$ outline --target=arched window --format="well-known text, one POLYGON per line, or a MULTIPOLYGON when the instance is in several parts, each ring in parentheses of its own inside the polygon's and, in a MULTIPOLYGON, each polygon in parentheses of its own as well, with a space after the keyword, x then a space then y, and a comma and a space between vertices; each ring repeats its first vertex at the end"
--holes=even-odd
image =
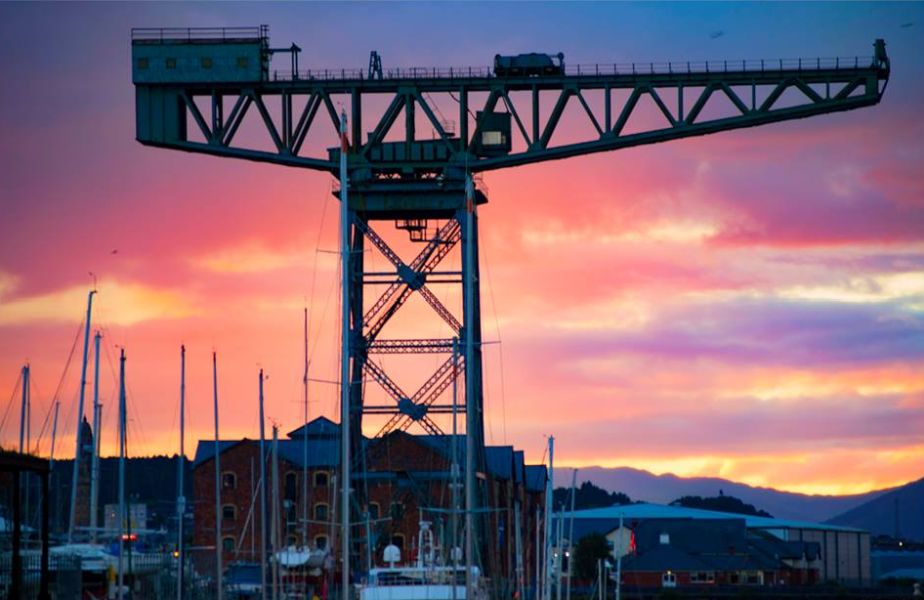
POLYGON ((236 509, 235 505, 231 504, 227 504, 222 506, 222 519, 225 521, 234 521, 236 518, 236 509))
POLYGON ((394 520, 398 520, 403 518, 405 509, 403 503, 395 501, 396 502, 391 502, 389 510, 389 516, 394 520))
POLYGON ((285 476, 284 499, 292 501, 296 501, 297 489, 297 476, 295 472, 288 472, 285 476))
POLYGON ((380 505, 376 502, 370 502, 368 507, 369 515, 370 519, 374 520, 380 518, 380 505))
POLYGON ((314 505, 314 519, 320 521, 327 521, 328 517, 328 505, 325 503, 318 503, 314 505))
POLYGON ((327 487, 329 484, 329 476, 327 472, 323 471, 319 471, 314 474, 314 485, 317 487, 327 487))
POLYGON ((221 486, 222 490, 235 490, 237 483, 237 478, 235 473, 231 471, 224 471, 221 476, 221 486))
POLYGON ((222 548, 224 552, 233 552, 235 547, 235 541, 234 537, 229 536, 222 539, 222 548))
POLYGON ((323 535, 317 535, 314 539, 315 547, 320 550, 325 550, 328 544, 328 540, 327 536, 323 535))
POLYGON ((397 533, 399 534, 393 534, 391 539, 391 543, 396 546, 403 551, 404 550, 405 538, 404 534, 397 533))

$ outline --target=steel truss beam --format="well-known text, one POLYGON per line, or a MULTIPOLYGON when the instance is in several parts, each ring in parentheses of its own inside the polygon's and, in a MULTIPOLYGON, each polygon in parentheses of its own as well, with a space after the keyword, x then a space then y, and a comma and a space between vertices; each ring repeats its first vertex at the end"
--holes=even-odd
POLYGON ((335 172, 339 149, 309 155, 305 150, 308 137, 338 132, 339 122, 335 102, 351 107, 351 168, 354 178, 379 174, 438 174, 454 168, 478 172, 665 141, 869 106, 879 102, 891 71, 883 46, 882 55, 867 58, 746 61, 691 64, 599 65, 567 75, 544 77, 496 77, 486 71, 457 70, 409 71, 380 79, 364 79, 360 72, 325 73, 325 79, 303 77, 246 84, 194 83, 137 83, 139 112, 148 98, 178 97, 180 109, 162 117, 175 120, 176 137, 138 134, 144 144, 335 172), (477 153, 482 126, 469 120, 475 112, 508 112, 519 144, 506 154, 486 156, 477 153), (407 152, 382 152, 388 133, 406 145, 416 142, 415 109, 420 108, 435 137, 425 155, 413 157, 409 147, 407 152), (555 145, 554 141, 568 105, 574 103, 587 118, 585 140, 555 145), (236 135, 246 116, 253 114, 270 139, 272 150, 258 149, 236 135), (626 126, 649 99, 663 118, 662 123, 646 123, 644 129, 627 132, 626 126), (363 101, 375 97, 386 99, 387 107, 379 118, 363 121, 363 101), (439 117, 439 105, 454 107, 460 131, 450 131, 439 117), (203 141, 185 136, 187 115, 191 118, 203 141), (707 108, 723 101, 727 99, 735 109, 716 114, 707 108), (543 119, 539 101, 552 102, 552 111, 543 119), (405 132, 391 132, 403 112, 405 132), (588 97, 591 92, 602 93, 602 106, 588 97), (693 95, 692 103, 684 102, 687 94, 693 95), (620 90, 628 95, 617 101, 620 90))

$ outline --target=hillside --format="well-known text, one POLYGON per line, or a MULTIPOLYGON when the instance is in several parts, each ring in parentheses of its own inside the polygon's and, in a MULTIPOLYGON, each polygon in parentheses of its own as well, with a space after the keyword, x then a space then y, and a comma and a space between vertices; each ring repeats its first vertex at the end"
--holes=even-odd
MULTIPOLYGON (((578 481, 589 481, 606 490, 625 493, 634 500, 666 504, 683 496, 715 497, 722 493, 732 496, 780 518, 822 522, 860 506, 884 494, 890 490, 881 490, 857 495, 839 496, 809 495, 785 492, 763 487, 755 487, 719 478, 682 478, 672 474, 656 475, 646 471, 623 467, 616 468, 589 467, 578 470, 578 481)), ((556 486, 570 480, 571 468, 555 469, 556 486)))
POLYGON ((867 502, 849 510, 829 520, 831 524, 850 526, 868 530, 874 534, 888 535, 918 541, 924 541, 924 478, 889 491, 867 502))

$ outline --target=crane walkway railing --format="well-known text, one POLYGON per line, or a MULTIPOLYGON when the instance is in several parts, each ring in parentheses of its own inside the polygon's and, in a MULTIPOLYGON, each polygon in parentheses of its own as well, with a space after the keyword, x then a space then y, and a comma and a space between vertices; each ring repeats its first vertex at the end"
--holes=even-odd
MULTIPOLYGON (((685 74, 798 71, 811 72, 827 70, 852 70, 877 66, 875 58, 871 56, 772 59, 756 59, 709 61, 686 61, 578 64, 565 66, 564 76, 635 76, 685 74)), ((492 67, 413 67, 386 69, 382 75, 382 80, 411 79, 457 79, 488 78, 509 79, 495 75, 492 67)), ((368 73, 362 69, 310 69, 297 71, 272 70, 272 81, 319 80, 369 80, 368 73)), ((538 81, 556 75, 535 77, 538 81)))
POLYGON ((268 39, 269 29, 266 25, 251 27, 199 27, 177 28, 132 28, 131 37, 133 43, 208 43, 245 40, 251 41, 268 39))

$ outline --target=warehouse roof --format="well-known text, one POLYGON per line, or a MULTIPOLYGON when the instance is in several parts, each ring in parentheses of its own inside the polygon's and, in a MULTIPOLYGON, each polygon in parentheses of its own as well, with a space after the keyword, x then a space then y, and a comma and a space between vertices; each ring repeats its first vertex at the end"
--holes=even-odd
MULTIPOLYGON (((675 519, 679 518, 696 519, 744 519, 748 528, 753 529, 806 529, 864 533, 863 529, 801 521, 737 514, 674 506, 643 503, 624 505, 615 505, 608 507, 574 511, 573 516, 577 523, 584 519, 610 520, 613 524, 605 533, 616 527, 620 516, 625 520, 658 519, 675 519)), ((565 513, 565 519, 570 519, 571 513, 565 513)))
MULTIPOLYGON (((339 465, 339 425, 324 417, 319 417, 288 434, 291 439, 279 439, 278 444, 280 458, 301 467, 304 460, 304 441, 307 436, 308 450, 308 468, 339 465)), ((523 452, 514 450, 512 446, 488 446, 484 449, 488 472, 499 478, 519 480, 519 470, 523 468, 523 452)), ((449 458, 451 454, 453 435, 412 435, 403 433, 449 458)), ((529 491, 542 491, 545 487, 546 469, 544 465, 526 465, 526 481, 529 491)), ((193 462, 194 467, 213 458, 215 453, 215 442, 210 440, 199 440, 193 462)), ((223 453, 238 444, 245 443, 258 444, 258 440, 222 440, 218 442, 219 452, 223 453)), ((460 464, 465 464, 465 445, 464 436, 458 435, 456 450, 460 464)), ((269 453, 272 442, 267 440, 266 449, 269 453)), ((364 439, 365 444, 371 444, 374 440, 364 439)))

